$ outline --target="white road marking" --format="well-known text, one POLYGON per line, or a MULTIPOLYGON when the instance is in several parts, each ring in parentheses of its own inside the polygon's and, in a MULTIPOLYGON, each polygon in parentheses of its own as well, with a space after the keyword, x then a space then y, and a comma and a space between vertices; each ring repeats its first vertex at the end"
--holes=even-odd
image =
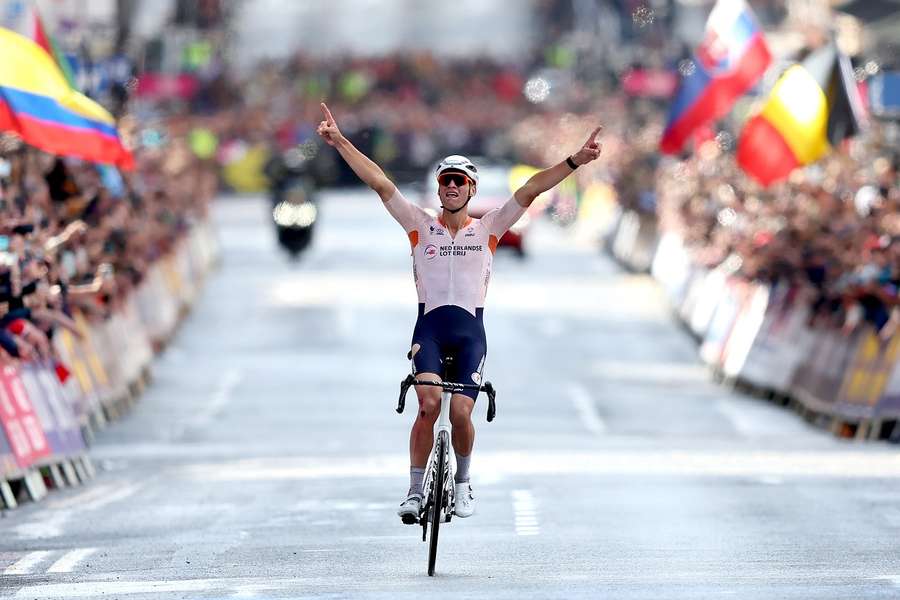
MULTIPOLYGON (((311 586, 334 588, 334 581, 329 578, 275 578, 257 577, 177 580, 91 581, 31 585, 20 588, 11 598, 19 598, 25 600, 71 600, 75 598, 121 597, 136 594, 157 598, 166 593, 215 594, 218 598, 230 593, 232 598, 251 597, 262 592, 303 595, 302 589, 308 591, 311 586)), ((795 573, 789 579, 781 572, 774 573, 766 570, 759 572, 742 574, 741 583, 755 582, 771 586, 775 583, 786 585, 796 585, 798 581, 821 585, 823 576, 833 575, 815 570, 808 573, 795 573)), ((668 576, 676 583, 683 579, 684 573, 663 575, 653 570, 633 573, 621 572, 593 574, 597 583, 619 584, 626 583, 639 583, 659 585, 668 576)), ((353 597, 355 590, 361 595, 371 591, 371 583, 342 582, 342 589, 353 597)), ((541 572, 530 573, 526 571, 516 575, 522 581, 546 583, 546 574, 541 572)), ((396 578, 383 585, 406 591, 410 585, 405 578, 396 578)), ((900 587, 900 576, 896 575, 871 577, 900 587)), ((409 536, 401 536, 405 545, 409 544, 409 536)), ((114 572, 100 575, 114 577, 114 572)), ((583 582, 584 577, 578 576, 579 582, 583 582)), ((733 584, 733 577, 726 580, 733 584)))
POLYGON ((72 572, 75 567, 84 560, 96 552, 97 548, 83 548, 73 550, 67 553, 48 568, 47 573, 67 573, 72 572))
POLYGON ((87 503, 103 497, 113 491, 117 484, 105 483, 103 484, 98 484, 80 493, 64 498, 47 502, 46 507, 53 510, 58 510, 74 508, 81 506, 87 503))
POLYGON ((537 515, 537 509, 535 500, 531 492, 527 490, 514 490, 512 493, 516 535, 527 536, 538 535, 540 531, 537 515))
POLYGON ((14 531, 19 539, 44 539, 62 536, 67 523, 78 513, 100 509, 134 495, 145 484, 127 484, 123 486, 119 484, 101 484, 91 490, 66 498, 46 503, 46 509, 36 514, 33 521, 19 524, 14 527, 14 531))
POLYGON ((608 430, 606 424, 597 412, 594 401, 586 387, 579 384, 573 383, 568 386, 569 395, 572 402, 576 409, 583 424, 588 431, 593 434, 598 435, 605 433, 608 430))
POLYGON ((76 509, 80 512, 83 511, 98 510, 116 502, 121 501, 135 494, 144 487, 144 484, 138 483, 128 484, 121 488, 110 492, 104 496, 95 499, 89 502, 83 504, 76 509))
POLYGON ((799 434, 805 425, 800 419, 792 419, 787 422, 779 419, 773 419, 774 407, 764 405, 760 403, 741 399, 729 398, 717 400, 714 405, 716 410, 728 420, 736 432, 747 437, 758 437, 770 435, 780 435, 794 433, 799 434))
POLYGON ((16 562, 5 569, 3 575, 22 575, 29 574, 33 568, 53 553, 50 551, 35 551, 26 555, 16 562))
POLYGON ((744 398, 728 397, 714 402, 715 409, 729 421, 734 429, 743 436, 750 437, 780 436, 789 435, 801 435, 807 424, 800 419, 786 419, 772 418, 784 411, 771 405, 744 398))
POLYGON ((295 504, 291 510, 297 512, 320 512, 343 511, 357 511, 361 510, 372 511, 379 511, 393 508, 395 504, 387 502, 368 502, 368 503, 349 501, 338 499, 313 499, 308 500, 303 500, 295 504))
MULTIPOLYGON (((499 452, 483 452, 478 455, 479 468, 504 477, 527 475, 593 475, 745 477, 826 477, 842 479, 874 478, 900 479, 900 453, 860 446, 852 449, 809 451, 748 451, 725 449, 693 450, 613 450, 591 451, 522 450, 499 452)), ((408 470, 408 455, 398 453, 363 457, 265 457, 185 466, 179 473, 183 477, 199 481, 267 481, 288 480, 397 477, 408 470)))
POLYGON ((599 378, 621 382, 635 382, 645 384, 660 383, 673 384, 696 383, 711 382, 711 377, 708 369, 705 365, 693 362, 632 361, 608 360, 604 359, 595 361, 591 367, 591 373, 599 378))
POLYGON ((16 535, 20 539, 31 540, 58 537, 62 535, 64 527, 72 517, 72 510, 64 510, 45 516, 38 517, 34 522, 27 522, 16 525, 13 529, 16 535))
POLYGON ((256 593, 260 591, 272 591, 301 588, 308 580, 302 579, 228 578, 206 579, 159 581, 105 581, 46 584, 23 587, 16 594, 15 598, 32 599, 67 599, 114 595, 201 592, 232 592, 236 594, 256 593))
MULTIPOLYGON (((544 277, 539 281, 511 278, 498 274, 503 284, 491 288, 491 306, 493 311, 517 314, 546 315, 548 306, 554 306, 559 314, 577 318, 596 318, 597 314, 615 314, 619 320, 646 319, 662 320, 667 318, 665 303, 661 302, 654 282, 636 278, 623 285, 622 281, 614 280, 595 282, 586 287, 583 277, 568 275, 556 277, 544 277)), ((409 274, 357 270, 336 272, 307 270, 301 282, 295 278, 282 280, 269 287, 264 303, 268 306, 291 307, 319 306, 333 308, 337 298, 354 308, 408 307, 410 302, 416 303, 415 288, 409 285, 409 274), (346 295, 347 281, 353 281, 367 293, 346 295)), ((396 237, 398 251, 403 242, 401 236, 396 237)), ((347 240, 341 240, 341 244, 346 248, 347 240)), ((408 242, 405 252, 409 252, 408 242)))
POLYGON ((744 436, 752 436, 759 433, 759 429, 755 427, 752 419, 731 401, 719 400, 714 405, 716 410, 729 421, 734 430, 738 433, 744 436))
POLYGON ((175 430, 173 438, 180 438, 188 429, 201 429, 209 424, 224 408, 231 401, 231 394, 236 386, 239 384, 243 377, 242 373, 235 368, 226 372, 220 382, 209 403, 204 406, 193 418, 188 420, 182 425, 175 430))

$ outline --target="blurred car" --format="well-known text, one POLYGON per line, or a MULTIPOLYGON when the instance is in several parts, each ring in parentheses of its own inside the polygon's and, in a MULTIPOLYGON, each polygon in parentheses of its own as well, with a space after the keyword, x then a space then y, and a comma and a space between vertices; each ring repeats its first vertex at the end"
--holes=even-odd
MULTIPOLYGON (((474 218, 479 218, 489 211, 500 206, 512 197, 513 192, 511 175, 513 170, 513 166, 497 163, 493 163, 473 157, 473 161, 478 168, 479 181, 476 194, 471 200, 468 206, 468 214, 474 218)), ((525 237, 532 221, 532 215, 530 211, 525 214, 503 235, 498 244, 499 247, 506 247, 514 250, 519 257, 525 258, 525 237)), ((442 210, 438 195, 438 184, 434 174, 436 166, 432 166, 428 171, 421 201, 421 206, 438 216, 442 210)))

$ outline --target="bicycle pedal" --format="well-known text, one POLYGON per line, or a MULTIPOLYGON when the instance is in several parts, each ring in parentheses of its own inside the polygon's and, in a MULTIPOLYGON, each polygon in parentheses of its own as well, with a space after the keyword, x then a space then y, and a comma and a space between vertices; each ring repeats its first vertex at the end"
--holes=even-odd
POLYGON ((401 517, 402 522, 407 525, 414 525, 418 523, 418 519, 414 515, 406 514, 401 517))

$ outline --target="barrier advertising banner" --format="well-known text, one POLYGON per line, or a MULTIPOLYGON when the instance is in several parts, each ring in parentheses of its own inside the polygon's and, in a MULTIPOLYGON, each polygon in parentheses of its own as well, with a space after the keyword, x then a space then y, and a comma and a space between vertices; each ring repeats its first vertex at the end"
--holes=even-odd
POLYGON ((9 444, 5 430, 5 428, 0 428, 0 478, 14 473, 17 469, 17 463, 9 444))
POLYGON ((61 395, 61 390, 53 372, 48 366, 39 364, 26 364, 20 371, 20 377, 34 409, 43 427, 44 432, 53 454, 60 456, 70 456, 78 454, 84 447, 83 439, 77 422, 74 415, 61 395))
POLYGON ((88 364, 81 346, 70 332, 63 329, 54 338, 54 344, 59 354, 70 370, 72 375, 67 383, 69 402, 74 408, 80 420, 86 420, 88 414, 99 405, 99 401, 94 391, 88 364))
POLYGON ((722 366, 724 350, 729 337, 736 322, 742 306, 747 297, 748 285, 741 281, 733 278, 729 278, 716 307, 700 348, 700 356, 705 363, 714 368, 718 368, 722 366))
POLYGON ((688 326, 701 338, 705 336, 709 327, 719 301, 725 291, 726 281, 726 270, 720 266, 708 272, 701 285, 698 297, 689 316, 688 326))
POLYGON ((690 323, 690 319, 696 306, 700 299, 709 270, 704 268, 695 266, 691 271, 689 279, 686 285, 686 291, 683 300, 678 309, 678 314, 685 323, 690 323))
POLYGON ((875 415, 876 406, 883 395, 900 351, 900 338, 895 337, 889 341, 883 341, 874 330, 867 328, 860 335, 858 344, 850 362, 838 397, 837 410, 840 414, 849 418, 868 419, 875 415))
POLYGON ((879 419, 900 419, 900 368, 897 368, 896 359, 893 368, 885 386, 883 394, 875 408, 875 417, 879 419))
POLYGON ((810 339, 805 330, 805 325, 809 311, 805 303, 796 301, 795 290, 786 286, 780 286, 772 289, 763 320, 740 372, 740 377, 758 387, 771 389, 780 393, 787 393, 794 373, 800 361, 808 352, 810 339))
POLYGON ((43 431, 40 421, 34 411, 16 368, 11 366, 0 368, 0 418, 12 452, 19 467, 26 468, 32 465, 35 461, 50 455, 51 450, 43 431))
POLYGON ((680 306, 684 298, 691 274, 691 264, 680 237, 674 234, 666 233, 660 238, 651 268, 651 272, 654 278, 661 283, 667 294, 669 299, 673 306, 680 306))
POLYGON ((748 294, 748 299, 744 302, 727 342, 724 355, 723 372, 729 377, 739 377, 748 355, 763 321, 769 298, 769 290, 767 286, 759 285, 751 285, 748 294))
POLYGON ((834 414, 835 404, 844 379, 848 361, 855 351, 858 344, 859 335, 847 336, 837 331, 826 330, 814 333, 808 358, 799 365, 794 376, 791 391, 802 403, 812 409, 829 414, 834 414))

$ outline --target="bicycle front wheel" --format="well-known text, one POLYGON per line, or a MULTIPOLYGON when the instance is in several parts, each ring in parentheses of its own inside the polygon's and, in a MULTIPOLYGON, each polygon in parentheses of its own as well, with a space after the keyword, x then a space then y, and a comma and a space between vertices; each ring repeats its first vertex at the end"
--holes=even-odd
POLYGON ((433 481, 431 511, 429 518, 431 527, 429 545, 428 568, 428 576, 434 576, 439 532, 440 524, 443 518, 445 477, 447 469, 447 462, 449 443, 449 437, 446 431, 439 431, 436 443, 436 453, 435 470, 433 481))

